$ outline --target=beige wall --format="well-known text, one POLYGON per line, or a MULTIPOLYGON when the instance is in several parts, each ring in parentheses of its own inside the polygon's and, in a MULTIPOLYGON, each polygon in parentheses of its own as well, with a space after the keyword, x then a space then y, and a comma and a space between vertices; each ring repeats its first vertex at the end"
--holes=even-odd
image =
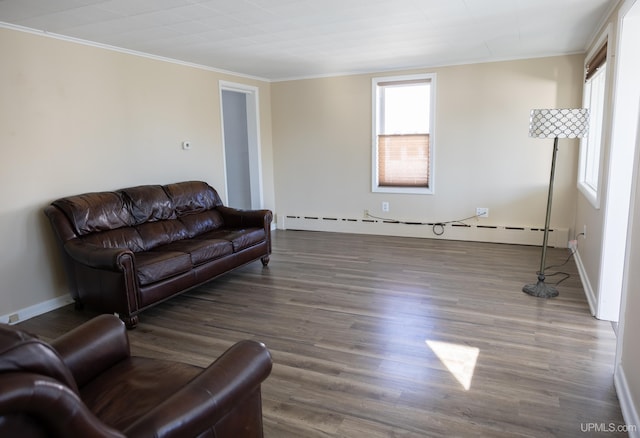
MULTIPOLYGON (((377 75, 361 75, 274 83, 272 87, 272 104, 276 195, 279 215, 330 215, 361 218, 366 208, 374 215, 382 215, 381 201, 390 202, 389 217, 414 221, 446 221, 464 218, 475 214, 475 207, 490 207, 490 217, 483 223, 499 225, 542 226, 544 222, 553 140, 528 139, 529 110, 533 108, 573 107, 581 104, 583 55, 577 55, 428 69, 437 74, 437 105, 435 143, 435 195, 380 194, 371 192, 371 78, 377 75)), ((572 228, 574 222, 578 146, 576 140, 561 140, 551 226, 572 228)))
POLYGON ((137 184, 163 184, 182 180, 199 179, 207 181, 224 195, 224 185, 218 80, 234 81, 259 87, 261 110, 261 139, 266 208, 274 208, 270 102, 269 83, 220 74, 207 70, 127 54, 7 29, 0 29, 0 143, 3 155, 0 165, 0 237, 4 250, 0 252, 0 315, 5 315, 67 294, 65 279, 53 244, 51 231, 41 210, 53 199, 83 192, 115 189, 137 184), (186 152, 181 149, 182 140, 192 141, 192 149, 186 152))

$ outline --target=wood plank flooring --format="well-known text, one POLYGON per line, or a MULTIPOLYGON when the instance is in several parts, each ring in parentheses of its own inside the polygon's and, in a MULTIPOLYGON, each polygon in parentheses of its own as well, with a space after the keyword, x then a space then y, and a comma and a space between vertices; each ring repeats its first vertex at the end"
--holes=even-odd
MULTIPOLYGON (((520 291, 524 284, 534 282, 541 250, 537 247, 437 240, 295 231, 275 231, 270 266, 264 270, 258 261, 141 314, 139 327, 129 332, 134 355, 172 358, 204 367, 236 341, 249 338, 263 341, 273 354, 274 369, 262 388, 266 438, 307 437, 581 437, 590 423, 624 425, 613 383, 615 336, 610 323, 592 318, 573 260, 559 269, 572 275, 559 286, 560 296, 552 299, 533 298, 520 291)), ((19 324, 48 340, 93 317, 90 312, 76 312, 70 305, 19 324)), ((547 263, 555 265, 567 260, 567 249, 549 249, 547 263)), ((602 433, 609 437, 625 434, 602 433)))

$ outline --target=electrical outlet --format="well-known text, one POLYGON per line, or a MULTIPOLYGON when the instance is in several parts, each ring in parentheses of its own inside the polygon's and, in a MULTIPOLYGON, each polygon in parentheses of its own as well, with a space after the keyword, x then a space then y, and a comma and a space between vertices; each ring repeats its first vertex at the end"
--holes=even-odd
POLYGON ((364 211, 364 218, 368 218, 369 216, 369 211, 370 210, 366 209, 364 211))
POLYGON ((476 216, 478 217, 482 217, 486 218, 489 217, 489 208, 485 208, 479 207, 477 208, 476 209, 476 216))
POLYGON ((19 314, 15 313, 17 314, 11 314, 8 321, 10 324, 17 323, 19 320, 19 314))
POLYGON ((390 207, 389 202, 382 202, 382 211, 385 212, 389 212, 390 207))

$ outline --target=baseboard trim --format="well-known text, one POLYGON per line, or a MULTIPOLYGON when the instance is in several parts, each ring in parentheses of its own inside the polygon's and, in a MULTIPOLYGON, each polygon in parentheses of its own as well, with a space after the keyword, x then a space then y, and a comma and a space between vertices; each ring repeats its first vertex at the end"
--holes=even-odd
POLYGON ((630 391, 622 364, 619 364, 614 375, 614 383, 620 404, 625 424, 629 427, 628 432, 628 436, 631 438, 640 438, 640 417, 633 401, 633 398, 630 391))
MULTIPOLYGON (((277 225, 278 229, 337 232, 437 239, 531 245, 541 246, 543 239, 543 229, 536 227, 513 225, 491 225, 469 220, 468 223, 457 222, 439 223, 430 224, 417 222, 401 222, 376 218, 351 218, 299 215, 279 215, 277 225)), ((550 229, 548 245, 554 247, 566 248, 568 243, 568 229, 564 228, 550 229)))
POLYGON ((67 305, 73 303, 72 299, 69 295, 65 295, 48 300, 25 308, 23 308, 5 315, 0 315, 0 322, 7 324, 15 324, 21 322, 67 305))
POLYGON ((597 299, 594 291, 592 287, 587 274, 586 269, 581 259, 579 251, 578 252, 577 248, 573 256, 577 267, 580 279, 582 283, 592 316, 596 316, 597 310, 597 299))

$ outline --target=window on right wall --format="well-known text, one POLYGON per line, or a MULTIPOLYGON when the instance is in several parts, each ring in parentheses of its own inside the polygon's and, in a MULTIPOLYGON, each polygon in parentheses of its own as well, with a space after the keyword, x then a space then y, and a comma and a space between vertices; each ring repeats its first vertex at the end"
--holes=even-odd
POLYGON ((601 184, 603 131, 607 76, 607 39, 605 34, 604 42, 597 45, 597 49, 588 55, 585 67, 585 81, 583 95, 583 107, 588 108, 590 112, 589 129, 587 136, 581 139, 578 182, 579 189, 595 208, 599 208, 599 203, 601 184))

